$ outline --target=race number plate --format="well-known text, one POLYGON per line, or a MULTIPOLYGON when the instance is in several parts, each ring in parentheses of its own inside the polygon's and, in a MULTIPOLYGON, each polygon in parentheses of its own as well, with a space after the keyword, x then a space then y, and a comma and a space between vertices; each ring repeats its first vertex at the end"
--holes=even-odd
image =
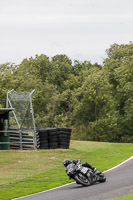
POLYGON ((86 174, 86 173, 88 170, 88 168, 84 167, 81 169, 81 172, 84 174, 86 174))

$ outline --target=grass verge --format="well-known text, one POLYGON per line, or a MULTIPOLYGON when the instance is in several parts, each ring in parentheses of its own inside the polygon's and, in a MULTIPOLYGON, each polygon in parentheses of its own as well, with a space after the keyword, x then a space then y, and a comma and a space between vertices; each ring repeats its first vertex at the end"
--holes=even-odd
POLYGON ((124 197, 120 197, 113 199, 109 199, 112 200, 133 200, 133 194, 129 194, 131 195, 122 196, 124 197))
POLYGON ((26 151, 0 151, 0 195, 0 199, 5 200, 9 200, 14 198, 31 194, 56 187, 67 183, 72 182, 68 178, 66 174, 65 169, 62 164, 62 162, 65 158, 76 159, 80 158, 83 163, 87 161, 94 166, 100 170, 103 171, 113 167, 131 156, 133 151, 133 144, 126 144, 108 143, 98 142, 76 141, 72 140, 70 146, 69 150, 58 149, 54 150, 48 150, 26 151))

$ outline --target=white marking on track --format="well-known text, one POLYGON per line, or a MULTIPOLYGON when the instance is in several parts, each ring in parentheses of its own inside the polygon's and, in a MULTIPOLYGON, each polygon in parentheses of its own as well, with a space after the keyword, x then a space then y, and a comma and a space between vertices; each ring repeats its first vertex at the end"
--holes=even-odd
MULTIPOLYGON (((74 184, 76 182, 71 182, 73 183, 70 183, 57 187, 44 191, 29 195, 17 198, 11 200, 17 200, 21 199, 25 197, 28 197, 43 193, 49 192, 60 188, 64 187, 68 185, 74 184)), ((108 172, 119 167, 127 162, 132 159, 133 159, 133 156, 130 157, 130 158, 126 160, 114 167, 103 172, 104 173, 108 172)))

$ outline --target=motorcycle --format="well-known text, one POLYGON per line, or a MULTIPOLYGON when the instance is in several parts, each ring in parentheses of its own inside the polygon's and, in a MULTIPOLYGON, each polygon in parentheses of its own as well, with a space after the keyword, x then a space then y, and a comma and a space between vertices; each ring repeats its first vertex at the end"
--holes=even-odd
POLYGON ((97 170, 95 172, 91 171, 88 171, 90 170, 86 167, 83 167, 82 164, 76 164, 72 163, 68 165, 66 169, 66 172, 70 179, 74 179, 78 185, 79 184, 80 184, 84 186, 89 186, 97 182, 104 182, 106 181, 106 177, 105 176, 101 171, 97 170))

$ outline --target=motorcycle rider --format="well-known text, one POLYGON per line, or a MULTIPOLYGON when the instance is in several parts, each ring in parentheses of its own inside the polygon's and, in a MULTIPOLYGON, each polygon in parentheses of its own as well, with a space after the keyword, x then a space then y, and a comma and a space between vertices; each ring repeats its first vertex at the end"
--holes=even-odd
MULTIPOLYGON (((97 169, 91 165, 87 162, 86 162, 82 164, 83 167, 87 167, 88 169, 88 170, 90 173, 87 172, 86 175, 87 176, 89 180, 91 180, 92 183, 93 174, 97 169), (93 172, 89 171, 89 170, 90 168, 92 171, 93 172)), ((72 160, 71 162, 71 160, 67 158, 67 160, 66 158, 63 162, 63 164, 66 168, 69 164, 73 163, 74 164, 81 164, 81 160, 80 159, 76 160, 72 160)))

